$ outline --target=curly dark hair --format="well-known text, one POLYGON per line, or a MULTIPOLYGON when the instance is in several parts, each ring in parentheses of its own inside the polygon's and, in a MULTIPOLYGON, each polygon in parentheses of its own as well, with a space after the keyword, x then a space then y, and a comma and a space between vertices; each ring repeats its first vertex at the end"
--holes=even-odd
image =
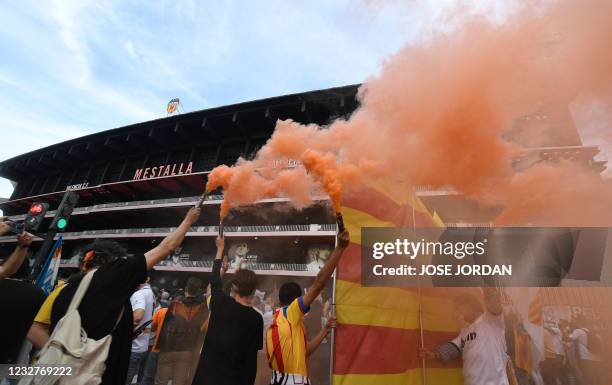
POLYGON ((126 257, 128 251, 122 245, 115 241, 104 239, 96 239, 85 247, 81 262, 82 266, 86 269, 90 269, 102 266, 106 264, 114 261, 118 258, 126 257))

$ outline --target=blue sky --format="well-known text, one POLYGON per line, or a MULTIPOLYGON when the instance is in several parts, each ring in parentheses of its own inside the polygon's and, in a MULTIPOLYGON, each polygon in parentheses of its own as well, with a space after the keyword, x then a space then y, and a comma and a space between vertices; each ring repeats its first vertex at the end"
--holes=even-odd
MULTIPOLYGON (((360 82, 377 71, 381 62, 409 39, 417 38, 425 20, 439 9, 439 2, 398 4, 393 2, 383 5, 376 1, 221 1, 217 2, 189 1, 132 1, 84 2, 62 0, 45 2, 25 1, 6 3, 0 15, 0 119, 3 140, 0 161, 31 150, 90 133, 164 116, 166 103, 173 97, 179 97, 185 110, 189 111, 271 96, 360 82)), ((0 179, 0 197, 8 197, 13 189, 8 180, 0 179)))
MULTIPOLYGON (((407 42, 420 40, 432 31, 453 28, 437 21, 442 12, 456 4, 457 0, 384 0, 238 1, 155 1, 133 0, 96 2, 92 1, 51 0, 43 2, 24 0, 4 4, 0 16, 0 129, 2 133, 1 160, 62 141, 91 133, 164 116, 166 103, 174 97, 180 97, 185 112, 284 94, 362 82, 378 71, 383 60, 407 42)), ((466 0, 480 13, 499 16, 508 5, 508 1, 466 0)), ((0 178, 0 197, 8 197, 12 191, 10 181, 0 178)))

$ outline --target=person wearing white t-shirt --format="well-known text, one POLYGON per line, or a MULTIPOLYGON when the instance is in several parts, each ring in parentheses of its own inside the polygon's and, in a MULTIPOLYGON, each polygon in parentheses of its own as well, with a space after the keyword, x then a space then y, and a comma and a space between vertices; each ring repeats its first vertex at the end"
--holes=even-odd
POLYGON ((132 294, 130 301, 132 306, 134 330, 137 331, 137 335, 132 341, 132 347, 126 382, 128 385, 132 383, 133 377, 137 374, 149 347, 150 324, 152 320, 153 311, 155 303, 155 297, 147 279, 147 282, 141 285, 137 291, 132 294))
POLYGON ((509 385, 506 369, 508 358, 505 339, 505 327, 499 290, 495 288, 483 288, 485 311, 479 300, 472 295, 466 293, 458 296, 454 299, 457 316, 468 325, 462 329, 457 337, 451 341, 438 347, 433 351, 426 349, 420 349, 420 357, 428 359, 435 359, 446 362, 462 356, 464 380, 465 385, 509 385))
MULTIPOLYGON (((579 360, 579 367, 582 379, 581 381, 581 385, 595 385, 599 383, 601 360, 601 356, 594 351, 595 346, 590 346, 589 337, 589 333, 595 333, 595 331, 586 327, 586 321, 582 315, 576 315, 572 320, 571 325, 573 330, 568 339, 574 344, 579 360)), ((600 338, 599 336, 595 334, 591 337, 592 340, 600 338)), ((598 344, 601 345, 601 339, 598 344)))
POLYGON ((551 319, 544 323, 544 345, 545 359, 540 364, 540 369, 543 379, 546 384, 557 384, 557 382, 563 383, 563 363, 565 358, 562 337, 562 333, 559 327, 551 319))

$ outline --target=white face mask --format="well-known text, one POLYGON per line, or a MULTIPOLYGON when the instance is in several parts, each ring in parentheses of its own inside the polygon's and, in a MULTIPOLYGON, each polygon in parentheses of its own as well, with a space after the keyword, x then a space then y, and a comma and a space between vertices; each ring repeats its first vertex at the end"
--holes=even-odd
POLYGON ((266 313, 268 312, 272 312, 272 307, 270 305, 266 304, 265 303, 264 309, 266 313))

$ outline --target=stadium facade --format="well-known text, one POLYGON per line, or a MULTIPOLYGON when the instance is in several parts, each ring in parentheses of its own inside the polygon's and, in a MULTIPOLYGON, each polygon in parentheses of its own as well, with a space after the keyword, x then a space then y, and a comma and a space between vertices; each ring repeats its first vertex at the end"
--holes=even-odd
MULTIPOLYGON (((271 136, 277 119, 290 119, 302 123, 327 124, 335 119, 349 116, 359 105, 357 95, 359 84, 282 96, 176 115, 84 136, 24 154, 0 163, 0 176, 12 180, 16 188, 10 198, 0 204, 5 215, 14 220, 22 220, 33 201, 51 204, 41 229, 47 228, 66 189, 77 191, 81 198, 63 234, 62 275, 68 275, 76 270, 84 245, 96 238, 115 239, 125 244, 131 253, 140 253, 150 249, 176 226, 184 214, 200 197, 210 170, 221 164, 232 165, 240 157, 251 158, 271 136)), ((319 266, 333 248, 336 232, 335 218, 325 197, 320 197, 315 205, 300 211, 294 210, 281 198, 263 200, 254 207, 232 212, 226 221, 225 231, 229 258, 235 263, 240 260, 262 277, 260 291, 262 302, 286 279, 298 280, 305 284, 317 274, 319 266)), ((507 138, 525 149, 515 160, 514 168, 523 169, 540 162, 574 161, 602 172, 606 163, 594 160, 599 148, 592 146, 583 146, 566 106, 549 105, 517 119, 507 138), (529 138, 554 138, 543 142, 534 142, 529 138)), ((218 231, 218 213, 222 197, 219 192, 209 196, 204 205, 203 214, 180 248, 157 268, 152 285, 172 291, 180 289, 189 275, 205 275, 210 271, 214 254, 214 240, 218 231)), ((431 212, 436 212, 448 226, 488 225, 498 212, 495 208, 484 210, 475 202, 450 189, 432 189, 423 186, 416 192, 431 212)), ((316 383, 327 383, 330 349, 328 345, 317 359, 320 363, 316 383)), ((14 248, 16 236, 0 236, 0 259, 6 257, 14 248)), ((594 295, 588 306, 608 309, 612 321, 612 300, 594 295)), ((548 305, 571 305, 572 299, 551 298, 548 305)), ((322 301, 332 296, 329 289, 322 301)), ((34 248, 42 243, 39 237, 34 248)))
MULTIPOLYGON (((348 117, 358 106, 357 95, 358 85, 342 87, 271 98, 176 115, 97 133, 40 149, 0 163, 0 175, 13 181, 15 188, 11 197, 0 205, 4 215, 15 221, 23 220, 32 202, 47 202, 50 206, 40 230, 46 231, 66 190, 78 191, 80 198, 63 234, 64 243, 60 276, 75 273, 84 247, 96 237, 118 240, 133 254, 145 252, 153 247, 178 224, 183 216, 202 194, 209 171, 220 164, 233 165, 239 157, 251 158, 270 137, 278 119, 290 119, 303 123, 326 124, 337 118, 348 117)), ((333 248, 336 233, 335 218, 325 198, 319 198, 314 206, 300 211, 292 209, 283 198, 263 200, 254 208, 232 212, 225 222, 226 249, 231 263, 229 275, 240 260, 260 276, 256 295, 260 296, 261 312, 265 311, 264 303, 273 304, 276 290, 285 280, 293 280, 307 286, 333 248)), ((200 276, 205 283, 214 259, 221 195, 212 193, 204 203, 202 215, 181 246, 151 274, 152 286, 178 294, 189 276, 200 276)), ((331 348, 328 341, 310 360, 312 378, 319 383, 328 383, 331 348)), ((0 237, 0 260, 9 255, 17 241, 15 236, 0 237)), ((306 326, 314 336, 321 327, 321 317, 312 316, 306 326)), ((321 314, 324 302, 331 297, 331 283, 320 302, 313 306, 314 314, 321 314)), ((32 248, 34 254, 43 241, 39 237, 32 248)))
MULTIPOLYGON (((278 119, 291 119, 303 123, 325 124, 336 118, 348 116, 358 105, 356 97, 358 85, 277 97, 177 115, 102 132, 61 143, 16 157, 0 163, 0 175, 13 181, 16 187, 10 199, 0 205, 4 213, 12 219, 21 220, 33 201, 50 203, 50 209, 42 229, 46 228, 66 189, 78 191, 80 200, 64 234, 64 266, 74 267, 79 250, 87 240, 99 237, 122 239, 132 252, 144 251, 168 232, 202 192, 209 171, 221 164, 231 165, 240 157, 251 158, 271 135, 278 119)), ((244 210, 228 219, 226 230, 228 237, 235 241, 238 253, 252 263, 257 263, 256 269, 271 272, 291 271, 293 275, 314 275, 316 271, 308 269, 308 253, 323 252, 333 244, 335 229, 333 218, 323 207, 327 204, 323 200, 320 205, 298 212, 283 209, 273 216, 262 217, 256 210, 244 210), (269 249, 279 251, 285 245, 283 256, 271 255, 269 249), (277 246, 270 247, 273 237, 277 246)), ((204 214, 167 270, 200 272, 208 270, 214 250, 214 237, 217 231, 218 211, 222 196, 213 194, 205 203, 204 214)), ((283 198, 263 201, 259 207, 283 206, 283 198)), ((14 237, 4 237, 0 242, 4 246, 14 242, 14 237)))
MULTIPOLYGON (((133 253, 147 250, 169 232, 202 192, 209 171, 221 164, 232 165, 240 157, 251 158, 270 137, 278 119, 289 119, 306 124, 313 123, 324 125, 338 118, 347 118, 358 106, 358 84, 246 102, 176 115, 101 132, 60 143, 0 162, 0 176, 12 180, 16 188, 10 198, 0 204, 0 209, 11 219, 20 220, 33 202, 45 202, 51 205, 41 229, 47 227, 65 191, 69 189, 78 191, 80 200, 64 234, 63 267, 72 268, 76 266, 81 248, 90 240, 102 237, 122 240, 133 253)), ((261 201, 256 208, 246 209, 232 215, 225 222, 231 252, 248 261, 258 273, 306 277, 316 275, 316 255, 324 256, 333 244, 336 227, 325 197, 319 203, 299 212, 288 207, 283 198, 261 201)), ((599 151, 597 147, 583 145, 566 105, 549 104, 515 120, 513 127, 506 133, 508 139, 525 149, 514 161, 515 169, 524 169, 540 162, 574 161, 601 173, 606 163, 594 159, 599 151)), ((218 212, 222 196, 213 194, 205 203, 203 214, 181 249, 158 270, 193 272, 209 272, 214 249, 214 238, 218 230, 218 212)), ((417 193, 430 212, 436 212, 447 226, 488 225, 498 212, 495 208, 483 209, 475 202, 450 189, 432 189, 422 186, 417 193)), ((16 240, 14 236, 0 237, 0 258, 8 255, 16 240)))

